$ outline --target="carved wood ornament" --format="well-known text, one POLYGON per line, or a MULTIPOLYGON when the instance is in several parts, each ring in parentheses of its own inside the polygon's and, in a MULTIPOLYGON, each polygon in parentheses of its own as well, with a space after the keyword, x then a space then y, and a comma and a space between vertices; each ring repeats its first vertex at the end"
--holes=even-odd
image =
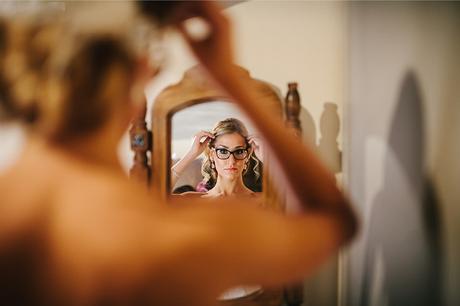
POLYGON ((146 101, 144 101, 143 107, 139 115, 134 118, 132 122, 132 125, 129 131, 130 141, 131 150, 134 152, 133 165, 130 171, 130 177, 144 183, 148 186, 150 179, 151 175, 151 171, 148 159, 147 151, 151 150, 151 134, 147 128, 147 125, 145 120, 146 112, 146 101))

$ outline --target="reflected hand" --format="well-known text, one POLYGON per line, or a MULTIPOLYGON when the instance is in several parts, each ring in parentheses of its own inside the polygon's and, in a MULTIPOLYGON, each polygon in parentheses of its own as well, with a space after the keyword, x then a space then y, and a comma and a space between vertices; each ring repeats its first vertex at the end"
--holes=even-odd
POLYGON ((263 142, 261 138, 258 136, 254 135, 250 135, 247 139, 248 139, 248 143, 250 144, 253 151, 258 159, 262 162, 263 162, 264 154, 263 142))
POLYGON ((211 140, 215 138, 210 132, 204 131, 199 131, 194 137, 193 143, 191 148, 187 154, 194 158, 198 157, 204 150, 211 140))

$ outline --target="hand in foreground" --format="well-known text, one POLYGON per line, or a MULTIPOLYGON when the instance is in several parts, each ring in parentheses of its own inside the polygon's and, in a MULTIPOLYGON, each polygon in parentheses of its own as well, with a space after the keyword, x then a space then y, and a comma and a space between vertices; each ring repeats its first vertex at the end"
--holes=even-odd
POLYGON ((203 1, 201 2, 193 2, 193 6, 187 6, 183 8, 183 12, 178 12, 174 22, 188 43, 195 55, 213 76, 225 75, 230 70, 233 64, 233 46, 231 42, 231 29, 230 22, 226 16, 222 14, 219 6, 212 1, 203 1), (199 36, 193 34, 190 28, 192 22, 202 23, 204 34, 199 36), (191 18, 189 16, 197 16, 191 18))

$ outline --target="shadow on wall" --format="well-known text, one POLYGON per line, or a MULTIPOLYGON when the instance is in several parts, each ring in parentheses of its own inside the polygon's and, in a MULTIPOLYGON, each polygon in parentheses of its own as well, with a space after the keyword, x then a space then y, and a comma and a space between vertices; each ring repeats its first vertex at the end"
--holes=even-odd
POLYGON ((371 209, 364 276, 361 305, 442 305, 441 296, 441 241, 440 224, 436 194, 429 178, 424 171, 424 126, 421 94, 418 81, 414 73, 408 72, 404 79, 392 121, 385 158, 383 186, 375 198, 371 209))
MULTIPOLYGON (((330 170, 336 174, 342 172, 341 161, 341 152, 337 141, 340 130, 340 119, 337 111, 338 107, 335 103, 325 102, 320 118, 319 125, 319 134, 317 138, 317 132, 315 122, 311 114, 305 108, 301 107, 300 117, 302 128, 302 140, 316 151, 319 157, 327 166, 330 170)), ((337 304, 338 281, 338 261, 337 257, 333 257, 315 273, 313 277, 305 281, 304 288, 304 293, 305 301, 303 305, 328 306, 337 304)))
POLYGON ((303 107, 301 107, 301 109, 299 117, 301 123, 302 131, 302 137, 303 143, 305 143, 309 145, 313 148, 317 147, 316 146, 316 129, 314 120, 312 116, 308 110, 303 107))
POLYGON ((300 119, 302 126, 302 141, 315 149, 319 156, 332 172, 336 174, 342 172, 342 165, 341 161, 342 153, 339 148, 337 140, 340 132, 340 119, 337 111, 338 107, 336 103, 326 102, 320 118, 320 129, 319 142, 317 146, 317 134, 314 119, 308 110, 303 107, 301 108, 300 119))
POLYGON ((340 129, 340 120, 337 111, 337 105, 329 102, 324 104, 324 108, 320 120, 320 128, 321 136, 319 140, 318 148, 318 152, 321 157, 332 172, 336 174, 342 172, 341 157, 342 153, 339 149, 337 139, 339 135, 340 129))

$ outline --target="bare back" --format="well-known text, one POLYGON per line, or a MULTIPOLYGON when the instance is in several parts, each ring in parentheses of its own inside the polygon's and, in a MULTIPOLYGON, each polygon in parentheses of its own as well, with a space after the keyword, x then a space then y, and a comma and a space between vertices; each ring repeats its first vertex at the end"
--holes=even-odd
MULTIPOLYGON (((115 301, 140 301, 164 305, 211 305, 223 290, 244 283, 255 283, 272 286, 299 279, 331 251, 341 238, 337 234, 337 225, 329 218, 312 214, 310 223, 303 219, 291 220, 283 216, 253 208, 249 201, 225 199, 219 199, 219 205, 185 197, 178 201, 188 205, 164 206, 142 188, 131 184, 121 175, 90 164, 68 159, 45 150, 26 152, 20 162, 1 177, 0 182, 2 197, 0 239, 2 257, 11 257, 18 253, 26 254, 32 267, 25 267, 26 273, 15 278, 19 282, 30 284, 28 292, 17 282, 15 288, 21 288, 21 295, 48 292, 44 300, 52 296, 54 304, 60 303, 80 305, 82 301, 107 302, 116 305, 115 301), (323 238, 332 235, 328 240, 306 234, 306 224, 321 229, 323 238), (268 272, 266 267, 283 267, 268 272), (315 243, 315 253, 308 246, 315 243)), ((2 270, 6 269, 7 262, 2 261, 2 270)))

